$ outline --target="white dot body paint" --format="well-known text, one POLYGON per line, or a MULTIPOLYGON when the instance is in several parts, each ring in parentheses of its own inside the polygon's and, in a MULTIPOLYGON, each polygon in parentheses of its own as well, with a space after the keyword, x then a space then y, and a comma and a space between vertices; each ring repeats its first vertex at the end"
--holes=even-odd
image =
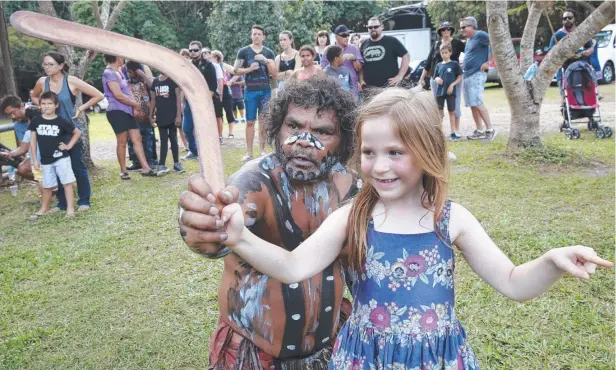
POLYGON ((247 209, 256 210, 257 208, 256 204, 254 203, 247 203, 246 206, 247 209))
POLYGON ((302 316, 298 314, 294 314, 293 316, 292 314, 292 319, 296 321, 300 319, 301 317, 302 316))
POLYGON ((294 284, 290 284, 289 286, 291 289, 295 289, 300 285, 297 283, 292 283, 294 284))

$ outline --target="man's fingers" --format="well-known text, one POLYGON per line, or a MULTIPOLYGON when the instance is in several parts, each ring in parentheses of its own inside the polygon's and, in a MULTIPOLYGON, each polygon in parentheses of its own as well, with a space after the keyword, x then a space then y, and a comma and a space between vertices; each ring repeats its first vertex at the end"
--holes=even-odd
POLYGON ((221 241, 221 234, 225 233, 222 231, 218 231, 206 232, 193 228, 186 226, 182 226, 180 230, 182 237, 187 245, 192 249, 198 252, 206 252, 210 249, 216 249, 218 245, 221 241))
POLYGON ((194 193, 189 191, 184 191, 180 196, 179 205, 186 211, 192 211, 204 214, 217 214, 217 209, 213 210, 211 209, 216 207, 214 203, 194 193))
POLYGON ((208 194, 212 192, 210 185, 206 181, 201 174, 194 174, 189 179, 188 186, 188 190, 199 195, 204 199, 208 194))
POLYGON ((200 230, 215 230, 223 226, 224 226, 224 222, 220 219, 215 216, 211 215, 188 211, 185 210, 180 216, 180 221, 183 226, 192 228, 200 230))
POLYGON ((218 195, 218 197, 221 203, 225 205, 238 202, 239 198, 239 189, 238 189, 234 186, 228 186, 224 189, 218 195))

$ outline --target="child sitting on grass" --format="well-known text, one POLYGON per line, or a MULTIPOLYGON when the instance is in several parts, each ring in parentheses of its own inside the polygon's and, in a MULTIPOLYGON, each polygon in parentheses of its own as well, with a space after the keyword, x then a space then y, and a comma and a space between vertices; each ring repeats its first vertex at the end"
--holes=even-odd
POLYGON ((49 209, 53 188, 57 186, 58 177, 64 187, 67 203, 67 217, 75 216, 74 205, 73 184, 76 180, 72 168, 68 152, 77 142, 82 132, 71 123, 55 114, 59 104, 58 97, 53 91, 47 91, 40 96, 39 100, 42 116, 34 117, 28 128, 31 132, 30 148, 32 156, 33 169, 38 170, 42 169, 43 196, 41 209, 32 215, 30 219, 35 220, 44 215, 49 209), (40 147, 40 162, 37 156, 37 151, 40 147))

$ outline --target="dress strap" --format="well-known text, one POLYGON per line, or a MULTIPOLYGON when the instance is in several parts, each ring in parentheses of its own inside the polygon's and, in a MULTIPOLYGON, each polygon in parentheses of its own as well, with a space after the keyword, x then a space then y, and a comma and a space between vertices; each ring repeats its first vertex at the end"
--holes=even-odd
POLYGON ((48 91, 50 90, 49 81, 50 78, 48 77, 46 77, 44 81, 44 92, 48 91))
POLYGON ((446 239, 447 243, 450 243, 449 228, 450 215, 451 205, 451 200, 447 199, 445 202, 440 220, 437 223, 437 227, 441 235, 446 239))

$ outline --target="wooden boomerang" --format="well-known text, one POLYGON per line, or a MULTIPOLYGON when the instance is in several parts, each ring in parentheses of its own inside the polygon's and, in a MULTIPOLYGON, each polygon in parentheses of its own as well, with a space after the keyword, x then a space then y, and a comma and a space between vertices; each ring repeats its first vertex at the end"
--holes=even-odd
POLYGON ((212 98, 207 84, 199 70, 191 63, 172 50, 145 41, 132 38, 127 36, 29 11, 17 11, 10 16, 10 23, 19 31, 33 37, 108 54, 121 56, 133 61, 145 64, 163 72, 181 87, 188 99, 193 116, 195 133, 198 150, 200 171, 211 187, 215 194, 224 188, 223 168, 222 159, 212 98))

